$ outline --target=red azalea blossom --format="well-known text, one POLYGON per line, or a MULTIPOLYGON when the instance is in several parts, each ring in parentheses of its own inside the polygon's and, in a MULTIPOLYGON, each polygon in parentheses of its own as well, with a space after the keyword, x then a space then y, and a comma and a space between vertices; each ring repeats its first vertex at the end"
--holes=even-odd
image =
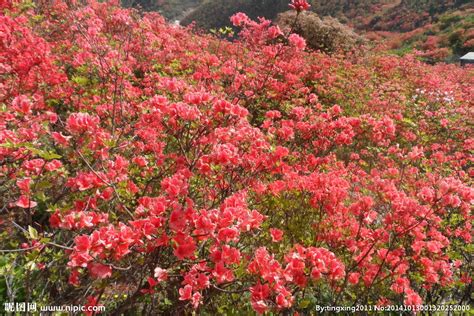
POLYGON ((189 285, 187 285, 180 289, 179 290, 179 296, 180 294, 179 300, 185 301, 183 300, 188 300, 192 299, 192 287, 189 285))
POLYGON ((168 272, 166 270, 159 267, 156 267, 154 271, 154 276, 157 280, 161 282, 162 281, 166 281, 168 278, 168 272))
POLYGON ((25 195, 22 195, 15 204, 17 206, 21 208, 30 209, 28 208, 33 208, 37 206, 37 203, 29 199, 29 197, 25 195))
POLYGON ((29 194, 30 192, 30 190, 31 178, 24 178, 26 179, 18 180, 17 181, 17 186, 19 187, 23 194, 29 194))
POLYGON ((76 269, 74 269, 70 274, 68 281, 70 285, 79 286, 80 284, 80 280, 79 278, 80 274, 78 270, 76 269))
POLYGON ((304 11, 308 10, 311 6, 307 1, 308 0, 291 0, 291 4, 290 2, 289 6, 298 12, 304 11))
POLYGON ((270 229, 270 232, 272 239, 273 242, 277 242, 281 241, 284 233, 282 230, 278 229, 272 229, 274 228, 270 229))
POLYGON ((306 43, 304 39, 300 36, 297 34, 291 34, 288 39, 291 44, 301 50, 302 50, 306 47, 306 43))
POLYGON ((89 271, 92 277, 101 279, 111 277, 112 273, 112 268, 108 265, 106 265, 98 263, 90 263, 88 266, 89 271))

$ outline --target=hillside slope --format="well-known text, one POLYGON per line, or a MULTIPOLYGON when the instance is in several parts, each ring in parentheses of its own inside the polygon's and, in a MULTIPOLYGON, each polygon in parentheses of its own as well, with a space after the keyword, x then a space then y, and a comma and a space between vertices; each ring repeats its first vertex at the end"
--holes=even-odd
POLYGON ((260 314, 311 315, 322 306, 435 306, 441 302, 465 311, 470 308, 472 289, 473 149, 474 85, 473 69, 444 64, 428 65, 409 55, 401 57, 370 51, 365 55, 332 56, 306 49, 306 42, 297 34, 284 34, 265 21, 253 21, 241 13, 231 20, 240 33, 232 42, 167 23, 160 14, 139 12, 101 1, 79 2, 46 1, 41 5, 26 1, 0 1, 0 307, 14 301, 53 305, 103 306, 109 315, 250 315, 260 314))
POLYGON ((474 8, 468 8, 461 10, 454 10, 440 15, 432 22, 407 32, 374 31, 366 33, 366 37, 375 40, 379 45, 380 49, 389 50, 398 54, 404 54, 415 49, 421 51, 425 60, 432 62, 440 61, 457 62, 458 58, 463 55, 474 50, 474 8))
MULTIPOLYGON (((456 61, 459 56, 474 49, 474 25, 473 20, 474 4, 467 0, 338 0, 310 1, 312 5, 312 10, 321 16, 332 16, 354 28, 361 34, 367 34, 375 41, 377 46, 403 54, 414 49, 422 51, 427 61, 456 61)), ((238 12, 243 12, 254 19, 260 16, 274 20, 279 12, 288 10, 287 1, 275 0, 238 0, 234 1, 218 0, 209 0, 204 2, 189 14, 181 21, 181 25, 187 25, 194 21, 198 28, 207 29, 217 28, 229 25, 228 18, 238 12)))
POLYGON ((435 22, 444 14, 457 10, 465 10, 469 8, 474 8, 473 2, 469 0, 402 0, 400 3, 381 13, 379 12, 372 16, 366 25, 360 25, 371 30, 396 31, 407 32, 431 23, 435 22))
MULTIPOLYGON (((338 18, 340 21, 351 24, 355 28, 386 31, 410 31, 438 19, 439 16, 449 11, 474 7, 471 1, 467 0, 339 0, 317 1, 309 1, 312 6, 311 10, 322 16, 330 16, 338 18)), ((204 0, 197 9, 186 17, 183 23, 188 25, 192 20, 196 21, 197 25, 205 28, 220 27, 229 24, 225 19, 237 12, 243 12, 252 17, 262 16, 269 19, 274 19, 276 11, 284 11, 288 9, 288 1, 278 0, 238 0, 234 1, 216 0, 204 0)))
POLYGON ((255 19, 260 16, 268 19, 272 19, 276 18, 277 14, 289 9, 287 0, 235 0, 231 1, 223 0, 208 0, 194 10, 181 21, 181 25, 188 25, 194 21, 198 28, 202 28, 208 30, 212 28, 218 28, 230 25, 229 18, 237 12, 242 12, 248 15, 250 18, 255 19))

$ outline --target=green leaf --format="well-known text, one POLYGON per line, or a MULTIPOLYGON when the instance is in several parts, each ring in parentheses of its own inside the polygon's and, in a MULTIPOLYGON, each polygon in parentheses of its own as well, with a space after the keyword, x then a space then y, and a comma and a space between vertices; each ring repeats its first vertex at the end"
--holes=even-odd
POLYGON ((35 262, 33 261, 29 261, 31 262, 27 262, 25 266, 26 269, 32 271, 36 269, 36 267, 37 267, 35 262))
POLYGON ((35 148, 30 145, 25 145, 25 147, 33 153, 42 158, 46 160, 61 159, 59 158, 63 157, 55 153, 42 150, 35 148))
POLYGON ((302 300, 299 305, 299 307, 304 309, 308 307, 311 303, 311 301, 306 299, 304 300, 302 300))
POLYGON ((74 76, 73 78, 72 76, 72 81, 77 84, 81 86, 84 86, 88 84, 89 83, 89 79, 87 77, 79 76, 74 76))
POLYGON ((46 160, 48 160, 59 159, 63 157, 53 152, 50 152, 36 148, 30 143, 21 143, 15 144, 7 141, 6 143, 0 144, 0 147, 11 149, 16 149, 22 147, 26 148, 28 150, 34 154, 46 160))
POLYGON ((49 241, 50 243, 50 238, 46 238, 48 237, 44 238, 41 238, 40 242, 44 244, 48 243, 49 241))
POLYGON ((28 226, 28 230, 30 238, 33 239, 37 239, 38 237, 38 233, 36 229, 31 226, 28 226))
POLYGON ((37 190, 41 190, 50 188, 51 186, 52 188, 52 184, 51 182, 47 180, 45 180, 37 182, 36 186, 37 190))
POLYGON ((15 144, 7 140, 6 143, 4 143, 0 144, 0 147, 11 149, 15 148, 15 144))

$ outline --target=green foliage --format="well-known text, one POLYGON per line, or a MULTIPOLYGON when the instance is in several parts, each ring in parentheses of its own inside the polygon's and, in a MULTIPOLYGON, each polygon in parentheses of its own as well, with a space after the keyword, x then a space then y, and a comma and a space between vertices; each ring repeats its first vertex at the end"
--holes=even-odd
POLYGON ((157 11, 163 15, 163 16, 172 21, 181 19, 186 13, 195 8, 206 1, 203 0, 140 0, 136 1, 132 0, 122 0, 122 5, 126 7, 133 7, 143 9, 147 11, 157 11))
POLYGON ((288 9, 288 0, 236 0, 232 1, 222 0, 209 0, 188 15, 182 20, 181 24, 188 25, 194 21, 197 27, 207 30, 212 29, 217 29, 228 26, 230 24, 229 17, 238 12, 242 12, 246 14, 252 19, 256 19, 259 17, 264 17, 268 19, 274 19, 278 13, 288 9))

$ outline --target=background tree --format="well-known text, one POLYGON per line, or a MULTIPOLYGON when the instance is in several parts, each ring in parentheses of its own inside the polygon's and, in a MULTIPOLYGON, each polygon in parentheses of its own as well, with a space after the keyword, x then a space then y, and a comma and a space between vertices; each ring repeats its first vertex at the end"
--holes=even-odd
POLYGON ((302 12, 295 23, 296 13, 292 11, 288 11, 278 15, 276 22, 284 31, 292 30, 304 38, 309 47, 328 53, 345 52, 352 50, 359 44, 363 43, 362 37, 358 35, 350 28, 340 23, 337 19, 330 17, 319 18, 318 15, 312 12, 302 12))

